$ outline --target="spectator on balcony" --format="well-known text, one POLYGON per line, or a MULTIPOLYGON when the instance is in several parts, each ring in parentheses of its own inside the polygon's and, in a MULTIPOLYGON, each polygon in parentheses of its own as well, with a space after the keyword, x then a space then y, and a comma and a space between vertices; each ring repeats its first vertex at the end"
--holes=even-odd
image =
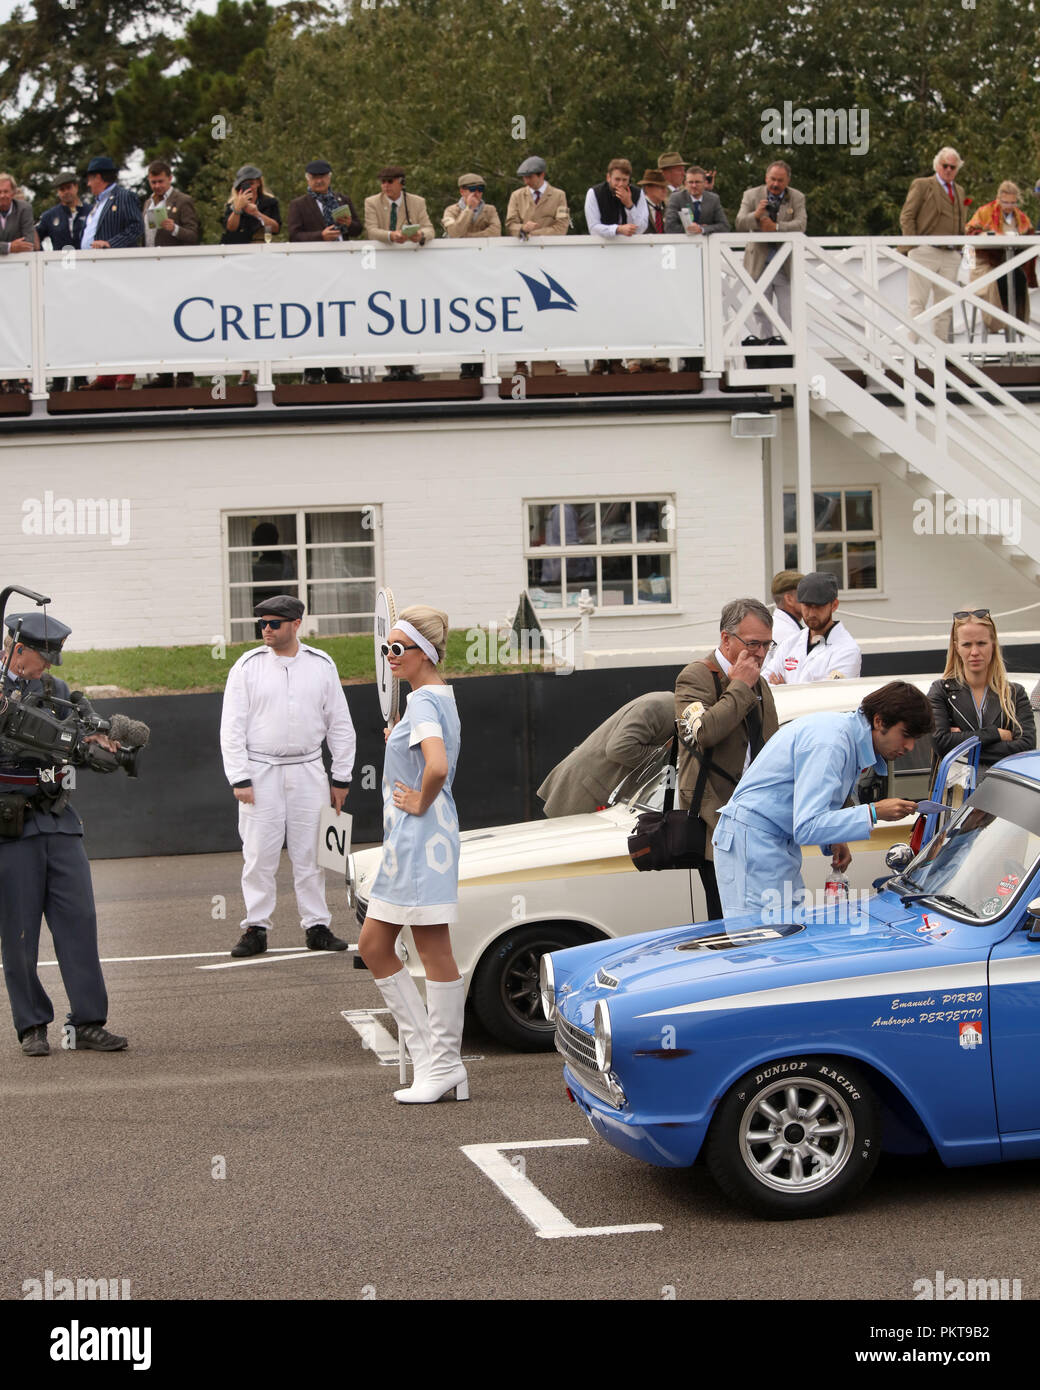
POLYGON ((530 236, 565 235, 570 228, 570 216, 565 192, 549 184, 546 177, 547 167, 545 160, 538 156, 532 156, 522 162, 516 172, 526 186, 514 191, 510 196, 506 217, 506 233, 525 240, 530 236))
POLYGON ((113 249, 140 246, 145 236, 141 209, 136 196, 117 183, 117 166, 108 156, 97 156, 90 161, 87 168, 86 181, 92 196, 92 203, 88 206, 81 244, 83 250, 113 249))
MULTIPOLYGON (((349 196, 330 190, 332 167, 327 161, 319 159, 308 163, 304 168, 309 192, 290 202, 288 210, 288 238, 290 242, 339 242, 361 235, 361 224, 349 196)), ((343 382, 343 370, 335 367, 305 369, 303 379, 305 384, 319 384, 323 379, 329 383, 343 382)))
MULTIPOLYGON (((448 238, 497 237, 501 235, 501 223, 497 210, 484 199, 486 188, 483 178, 476 174, 463 174, 459 179, 460 199, 447 207, 442 217, 445 234, 448 238)), ((459 379, 480 378, 483 364, 478 362, 462 363, 459 379)))
MULTIPOLYGON (((172 168, 165 160, 155 160, 148 166, 148 179, 152 194, 141 201, 146 246, 158 248, 174 248, 200 244, 200 224, 194 201, 190 196, 172 188, 172 168)), ((193 373, 180 372, 175 375, 169 372, 158 374, 154 384, 159 387, 190 387, 193 382, 193 373)))
MULTIPOLYGON (((904 234, 914 236, 962 236, 965 232, 965 195, 956 178, 963 162, 955 149, 945 146, 933 159, 934 176, 915 179, 911 184, 900 215, 901 230, 904 234)), ((912 265, 909 275, 908 294, 909 313, 915 317, 923 313, 933 298, 936 304, 944 302, 950 294, 914 270, 913 265, 934 272, 954 287, 961 260, 961 246, 914 246, 907 253, 912 265)), ((941 342, 948 340, 953 310, 948 309, 935 317, 929 325, 941 342)), ((917 342, 917 333, 911 333, 911 341, 917 342)))
MULTIPOLYGON (((87 209, 80 245, 82 251, 139 247, 145 235, 140 205, 136 195, 117 184, 117 166, 109 156, 96 156, 87 165, 86 181, 93 200, 87 209)), ((134 381, 134 374, 101 375, 82 389, 132 389, 134 381)))
POLYGON ((54 184, 59 202, 43 214, 36 225, 36 232, 41 243, 49 238, 52 250, 60 251, 70 247, 78 249, 86 216, 86 212, 80 196, 78 176, 74 170, 63 170, 57 176, 54 184))
POLYGON ((332 167, 327 161, 319 159, 306 164, 305 170, 308 192, 292 201, 288 209, 288 237, 290 242, 343 241, 361 236, 362 226, 349 195, 330 190, 332 167))
POLYGON ((665 151, 659 157, 657 168, 663 173, 668 189, 669 195, 682 190, 684 183, 686 163, 678 151, 665 151))
MULTIPOLYGON (((1020 188, 1009 179, 999 185, 996 199, 980 207, 967 224, 966 233, 971 235, 1016 237, 1033 233, 1034 229, 1027 215, 1019 208, 1020 188)), ((1035 256, 981 291, 979 296, 1025 323, 1030 321, 1029 288, 1037 288, 1035 256)), ((972 280, 978 279, 1003 263, 1017 249, 1012 246, 1005 251, 993 243, 975 244, 972 280)), ((989 331, 998 332, 1005 328, 1004 324, 984 312, 983 319, 989 331)))
MULTIPOLYGON (((657 169, 647 169, 638 184, 646 199, 648 219, 647 230, 651 234, 662 233, 666 230, 665 221, 666 207, 669 189, 662 170, 657 169)), ((655 359, 632 359, 627 362, 628 373, 637 373, 663 371, 669 370, 670 363, 666 357, 655 359)))
MULTIPOLYGON (((769 233, 805 233, 807 224, 806 200, 803 194, 790 186, 791 167, 783 160, 775 161, 766 168, 765 184, 746 189, 736 220, 736 231, 760 234, 746 248, 743 265, 754 279, 759 279, 782 248, 782 243, 767 240, 769 233)), ((782 322, 789 326, 791 321, 790 300, 791 295, 789 260, 780 266, 765 294, 766 299, 772 302, 782 322)), ((756 316, 761 340, 782 342, 768 316, 759 310, 756 316)))
POLYGON ((685 232, 693 237, 720 232, 729 232, 731 228, 718 196, 707 185, 707 172, 700 166, 693 165, 686 170, 685 186, 677 190, 668 198, 665 219, 665 231, 673 234, 685 232), (685 209, 689 215, 688 219, 682 216, 685 209))
POLYGON ((605 181, 592 187, 587 191, 584 208, 586 223, 590 234, 612 238, 619 236, 631 237, 647 231, 648 217, 648 204, 641 188, 634 196, 631 189, 632 167, 628 159, 616 158, 609 162, 605 181))
MULTIPOLYGON (((379 177, 381 192, 366 198, 364 206, 364 234, 366 239, 394 245, 412 244, 419 247, 434 239, 435 232, 422 197, 404 192, 406 173, 402 166, 388 165, 381 170, 379 177)), ((421 381, 421 377, 412 365, 398 365, 390 368, 384 381, 421 381)))
POLYGON ((278 201, 264 186, 262 172, 256 165, 246 164, 237 171, 231 193, 221 218, 224 231, 221 237, 221 244, 243 244, 266 241, 279 233, 281 222, 281 215, 278 201))
POLYGON ((774 606, 772 629, 772 640, 778 647, 785 641, 798 635, 802 631, 801 606, 797 597, 797 589, 804 576, 796 570, 785 570, 776 574, 772 580, 771 589, 774 606))
POLYGON ((28 203, 17 198, 15 181, 10 174, 2 173, 0 177, 0 254, 4 255, 31 252, 37 249, 32 211, 28 203))

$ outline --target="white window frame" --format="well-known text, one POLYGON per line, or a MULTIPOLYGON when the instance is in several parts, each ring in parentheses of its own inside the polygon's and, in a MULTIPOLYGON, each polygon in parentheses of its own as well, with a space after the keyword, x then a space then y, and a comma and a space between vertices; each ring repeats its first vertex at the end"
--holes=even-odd
MULTIPOLYGON (((231 518, 294 514, 296 519, 296 542, 278 544, 281 550, 295 550, 297 557, 297 578, 291 582, 306 603, 308 585, 364 583, 372 583, 374 594, 382 587, 383 559, 381 506, 374 504, 356 504, 300 507, 274 504, 265 506, 226 509, 221 514, 224 628, 225 639, 229 644, 243 641, 232 633, 231 596, 233 589, 254 587, 256 581, 232 582, 230 575, 230 554, 254 550, 253 546, 232 546, 230 542, 230 522, 231 518), (373 576, 354 580, 339 578, 309 578, 307 562, 307 550, 333 547, 371 549, 373 554, 373 576), (357 513, 370 518, 372 540, 356 542, 306 542, 306 517, 331 513, 357 513)), ((370 615, 364 612, 349 614, 311 614, 308 607, 301 624, 300 635, 304 637, 319 635, 330 636, 339 634, 319 634, 318 625, 322 619, 343 619, 360 620, 370 615)), ((374 631, 374 611, 371 624, 374 631)), ((244 639, 251 640, 252 633, 244 639)))
MULTIPOLYGON (((595 616, 604 618, 677 612, 678 571, 676 509, 675 494, 661 490, 652 492, 597 495, 565 495, 525 498, 522 505, 523 587, 529 589, 529 561, 538 559, 571 558, 596 560, 621 556, 668 555, 670 563, 670 600, 666 603, 639 601, 636 573, 633 566, 633 604, 602 605, 602 566, 597 563, 597 578, 589 585, 581 584, 594 590, 595 616), (562 506, 567 505, 593 505, 596 509, 597 540, 594 544, 546 546, 533 546, 529 543, 531 507, 562 506), (665 516, 670 511, 673 524, 667 531, 668 541, 611 543, 602 541, 600 534, 600 505, 629 504, 632 508, 633 535, 635 535, 635 505, 645 502, 662 504, 665 516)), ((577 614, 577 603, 573 602, 555 607, 534 605, 536 613, 554 617, 577 614)))
MULTIPOLYGON (((869 531, 829 531, 812 533, 814 567, 817 544, 838 544, 842 545, 843 581, 848 578, 848 554, 847 547, 848 543, 873 542, 875 546, 876 584, 871 588, 849 588, 844 582, 839 587, 839 598, 876 597, 883 594, 882 554, 882 539, 880 525, 880 487, 875 484, 830 484, 812 483, 812 493, 837 493, 841 494, 843 514, 845 509, 845 496, 849 493, 871 493, 874 528, 869 531)), ((799 533, 784 531, 782 541, 785 552, 789 545, 797 545, 799 533)), ((784 486, 782 500, 788 496, 796 497, 796 489, 784 486)))

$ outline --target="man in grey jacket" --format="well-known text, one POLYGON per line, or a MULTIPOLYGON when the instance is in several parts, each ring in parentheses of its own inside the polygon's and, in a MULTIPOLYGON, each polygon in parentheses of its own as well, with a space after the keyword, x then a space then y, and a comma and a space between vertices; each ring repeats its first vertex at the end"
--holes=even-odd
MULTIPOLYGON (((803 194, 789 185, 791 170, 785 161, 776 161, 767 168, 765 184, 746 190, 736 220, 736 231, 758 233, 805 233, 807 224, 806 200, 803 194)), ((754 280, 760 279, 769 263, 782 249, 782 244, 763 236, 749 243, 744 258, 745 267, 754 280)), ((781 265, 765 293, 765 297, 772 300, 782 322, 789 326, 791 322, 789 261, 781 265)), ((775 327, 764 313, 757 312, 760 336, 767 341, 778 336, 775 327)))
POLYGON ((707 187, 707 173, 702 167, 694 165, 686 169, 685 186, 669 195, 665 220, 665 232, 677 234, 684 232, 692 236, 709 234, 717 232, 729 232, 731 228, 718 195, 707 187), (683 221, 682 214, 683 209, 688 210, 690 217, 688 225, 683 221))
POLYGON ((36 249, 34 220, 30 206, 14 197, 16 184, 11 174, 3 173, 0 177, 0 254, 5 255, 12 253, 31 252, 36 249))
POLYGON ((544 802, 545 816, 554 817, 594 812, 605 804, 609 795, 623 778, 673 735, 675 718, 674 695, 669 691, 649 693, 632 700, 598 727, 547 775, 537 794, 544 802))

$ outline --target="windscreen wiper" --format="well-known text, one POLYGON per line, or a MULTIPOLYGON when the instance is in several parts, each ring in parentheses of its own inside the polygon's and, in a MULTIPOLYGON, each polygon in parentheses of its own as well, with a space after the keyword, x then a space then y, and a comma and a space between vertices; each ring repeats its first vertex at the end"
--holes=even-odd
POLYGON ((936 902, 948 904, 972 916, 976 915, 971 908, 953 895, 923 891, 906 895, 901 894, 901 900, 904 906, 925 899, 930 899, 936 902))

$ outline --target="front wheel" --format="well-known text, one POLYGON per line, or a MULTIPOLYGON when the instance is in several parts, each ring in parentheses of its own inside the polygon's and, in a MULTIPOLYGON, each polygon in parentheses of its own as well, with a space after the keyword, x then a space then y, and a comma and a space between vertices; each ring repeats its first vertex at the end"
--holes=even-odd
POLYGON ((553 1045, 555 1025, 545 1019, 541 1006, 539 982, 539 963, 543 954, 578 945, 588 938, 577 928, 554 922, 523 926, 499 939, 486 951, 477 968, 470 994, 477 1016, 488 1031, 505 1044, 522 1051, 549 1050, 553 1045))
POLYGON ((856 1194, 869 1179, 879 1159, 882 1127, 880 1108, 873 1090, 859 1069, 838 1057, 787 1057, 751 1070, 731 1087, 716 1111, 704 1150, 708 1169, 722 1190, 735 1201, 771 1219, 796 1219, 824 1215, 856 1194))

